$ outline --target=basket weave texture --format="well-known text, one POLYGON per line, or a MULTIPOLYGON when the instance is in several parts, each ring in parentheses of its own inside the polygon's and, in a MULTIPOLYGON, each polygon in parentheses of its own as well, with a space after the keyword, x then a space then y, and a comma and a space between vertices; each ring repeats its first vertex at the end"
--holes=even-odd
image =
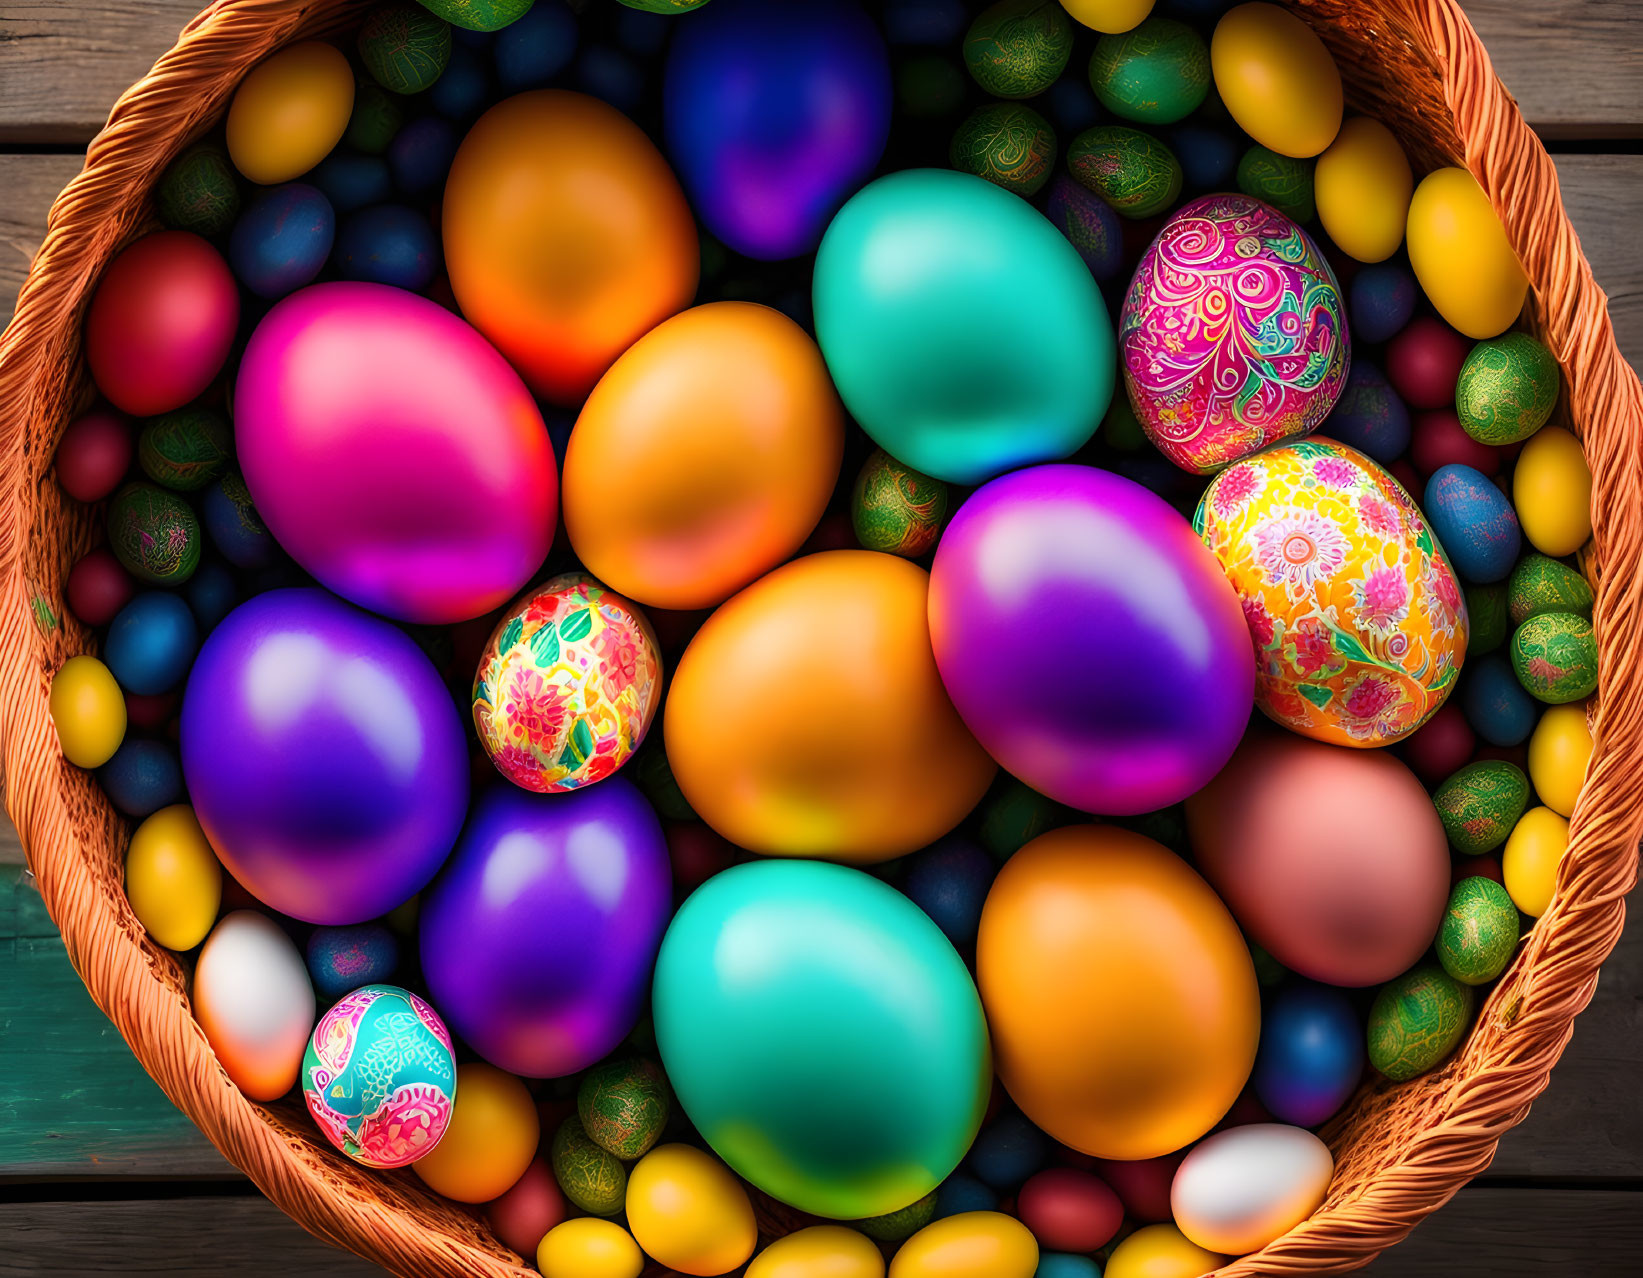
MULTIPOLYGON (((81 173, 61 195, 0 347, 0 732, 7 805, 46 903, 91 994, 166 1093, 273 1201, 313 1233, 403 1274, 511 1278, 528 1272, 471 1211, 430 1195, 410 1173, 368 1173, 325 1146, 297 1101, 258 1106, 242 1096, 223 1072, 190 1010, 183 967, 146 937, 122 891, 126 828, 89 775, 63 760, 48 713, 49 678, 67 657, 90 650, 93 636, 62 605, 67 569, 97 541, 101 514, 68 501, 52 475, 52 454, 63 427, 95 397, 79 348, 84 310, 99 274, 118 246, 154 224, 150 191, 171 158, 222 116, 238 80, 261 58, 292 40, 331 33, 357 22, 365 0, 220 0, 192 21, 171 51, 116 104, 81 173)), ((1532 281, 1526 322, 1560 361, 1565 389, 1554 420, 1582 438, 1593 473, 1593 538, 1582 559, 1595 586, 1600 685, 1592 718, 1595 748, 1551 904, 1486 1004, 1468 1041, 1444 1068, 1408 1084, 1371 1086, 1324 1132, 1338 1160, 1329 1198, 1313 1217, 1265 1249, 1218 1271, 1231 1276, 1323 1273, 1358 1267, 1398 1240, 1488 1163, 1498 1140, 1542 1090, 1620 934, 1643 820, 1643 480, 1643 390, 1617 349, 1607 308, 1560 201, 1556 169, 1494 74, 1482 44, 1453 0, 1298 0, 1342 67, 1350 105, 1389 124, 1420 169, 1464 162, 1487 190, 1532 281)), ((764 1210, 762 1232, 781 1232, 781 1213, 764 1210)))

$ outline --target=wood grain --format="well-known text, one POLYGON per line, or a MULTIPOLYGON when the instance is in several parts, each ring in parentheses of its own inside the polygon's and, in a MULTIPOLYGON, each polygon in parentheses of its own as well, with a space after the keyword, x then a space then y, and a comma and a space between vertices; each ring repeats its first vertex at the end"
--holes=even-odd
POLYGON ((18 290, 26 275, 30 263, 44 235, 46 217, 57 194, 83 167, 83 155, 0 154, 0 328, 10 319, 18 290))

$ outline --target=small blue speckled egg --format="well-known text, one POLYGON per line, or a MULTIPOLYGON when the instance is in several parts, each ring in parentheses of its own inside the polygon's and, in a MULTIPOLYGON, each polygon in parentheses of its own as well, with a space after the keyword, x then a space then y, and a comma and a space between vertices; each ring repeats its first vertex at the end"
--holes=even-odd
POLYGON ((544 86, 568 66, 576 50, 578 35, 578 21, 564 0, 541 0, 523 16, 498 32, 493 42, 492 51, 498 81, 504 97, 544 86))
POLYGON ((131 817, 144 817, 184 798, 184 787, 177 751, 165 741, 127 736, 113 756, 97 772, 98 781, 116 807, 131 817))
POLYGON ((264 298, 280 298, 315 279, 330 255, 336 224, 331 204, 319 188, 299 181, 260 190, 245 208, 230 234, 228 257, 235 274, 250 291, 264 298))
POLYGON ((1378 367, 1364 359, 1353 363, 1340 396, 1317 432, 1357 449, 1385 465, 1399 457, 1408 446, 1411 435, 1411 419, 1407 408, 1378 367))
POLYGON ((429 195, 442 185, 454 159, 461 135, 450 121, 439 115, 427 115, 411 121, 400 130, 389 145, 386 156, 395 186, 403 196, 429 195))
POLYGON ((376 283, 419 292, 431 285, 441 260, 437 238, 427 218, 412 208, 397 204, 378 204, 349 215, 336 241, 337 273, 346 280, 376 283))
POLYGON ((1389 340, 1408 324, 1413 314, 1418 295, 1415 279, 1408 267, 1395 260, 1364 266, 1351 281, 1348 298, 1351 329, 1354 339, 1361 342, 1378 343, 1389 340))
POLYGON ((399 964, 399 944, 393 933, 382 924, 366 923, 352 926, 324 926, 314 929, 306 948, 306 963, 316 990, 325 1001, 333 1000, 360 987, 389 982, 399 964))
POLYGON ((966 1169, 991 1188, 1001 1193, 1015 1190, 1029 1177, 1043 1166, 1051 1150, 1051 1142, 1045 1133, 1012 1107, 1005 1107, 975 1138, 965 1163, 966 1169))
POLYGON ((1508 660, 1498 653, 1492 653, 1468 664, 1460 689, 1461 706, 1467 721, 1477 736, 1492 745, 1506 747, 1519 745, 1528 738, 1536 723, 1541 707, 1519 682, 1508 660))
POLYGON ((1453 462, 1434 471, 1425 488, 1423 508, 1431 528, 1446 551, 1460 578, 1470 583, 1490 583, 1505 579, 1518 559, 1522 538, 1517 516, 1505 494, 1477 469, 1453 462))
POLYGON ((1229 134, 1199 125, 1185 124, 1169 130, 1165 138, 1180 163, 1183 176, 1183 195, 1189 197, 1232 188, 1240 153, 1239 143, 1229 134))
POLYGON ((962 950, 974 945, 985 900, 999 864, 980 846, 961 837, 950 837, 908 858, 901 886, 906 895, 932 918, 954 945, 962 950))

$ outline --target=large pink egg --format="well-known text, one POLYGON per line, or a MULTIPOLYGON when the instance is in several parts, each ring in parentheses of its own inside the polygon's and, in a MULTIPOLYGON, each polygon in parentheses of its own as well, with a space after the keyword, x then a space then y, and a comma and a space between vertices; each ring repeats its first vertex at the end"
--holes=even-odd
POLYGON ((1126 295, 1119 324, 1120 359, 1131 403, 1148 437, 1175 465, 1205 475, 1270 443, 1311 432, 1331 410, 1344 384, 1350 363, 1345 307, 1337 279, 1315 244, 1292 219, 1258 200, 1240 194, 1215 194, 1187 203, 1170 218, 1144 255, 1126 295))
POLYGON ((551 544, 557 511, 557 472, 549 435, 527 387, 503 357, 464 321, 427 299, 399 289, 368 283, 327 283, 300 290, 275 306, 253 332, 240 368, 234 399, 238 456, 256 508, 282 547, 323 585, 356 604, 401 620, 442 625, 478 616, 508 601, 539 568, 551 544))

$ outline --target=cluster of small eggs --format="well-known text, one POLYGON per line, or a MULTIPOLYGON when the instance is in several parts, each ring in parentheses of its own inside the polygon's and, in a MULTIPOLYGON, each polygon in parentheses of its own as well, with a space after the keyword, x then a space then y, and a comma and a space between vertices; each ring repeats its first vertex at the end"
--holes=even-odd
MULTIPOLYGON (((256 1100, 302 1090, 325 1137, 364 1166, 411 1166, 432 1190, 484 1208, 495 1234, 554 1278, 636 1278, 648 1257, 681 1273, 815 1278, 945 1278, 1189 1278, 1278 1237, 1322 1202, 1334 1164, 1315 1135, 1373 1068, 1400 1081, 1441 1065, 1531 920, 1546 910, 1591 746, 1583 701, 1596 687, 1591 588, 1569 560, 1587 540, 1590 474, 1556 411, 1557 365, 1515 322, 1527 285, 1482 192, 1462 169, 1415 177, 1389 130, 1343 114, 1339 73, 1306 24, 1269 4, 1139 0, 891 0, 877 26, 851 5, 796 3, 777 21, 736 0, 675 24, 706 0, 623 0, 623 9, 537 0, 409 0, 371 10, 352 50, 308 42, 268 58, 239 87, 222 134, 179 156, 156 191, 164 225, 110 263, 87 320, 87 358, 106 401, 67 428, 56 463, 70 497, 108 503, 108 538, 69 574, 69 611, 103 633, 102 658, 74 657, 52 684, 61 745, 134 818, 126 891, 157 943, 194 951, 194 1010, 231 1078, 256 1100), (1240 653, 1246 626, 1262 649, 1253 702, 1304 736, 1243 734, 1252 695, 1210 686, 1168 769, 1115 781, 1130 740, 1086 743, 1052 703, 1039 721, 1086 775, 1067 779, 1030 747, 1038 708, 989 702, 996 664, 1059 585, 1019 564, 1027 613, 982 610, 979 567, 1027 509, 1121 512, 1134 553, 1189 529, 1135 487, 1190 513, 1216 558, 1170 549, 1164 569, 1240 653), (408 686, 434 665, 474 714, 474 807, 460 750, 394 798, 438 830, 416 858, 383 841, 375 884, 335 894, 307 855, 295 788, 251 812, 227 710, 273 634, 408 686), (1152 386, 1137 355, 1168 311, 1149 268, 1180 235, 1182 199, 1311 288, 1318 375, 1279 386, 1257 452, 1177 428, 1210 397, 1152 386), (374 551, 349 492, 381 458, 362 411, 320 405, 328 430, 304 439, 292 386, 367 386, 373 332, 395 346, 407 399, 434 398, 455 381, 469 444, 428 464, 410 508, 434 508, 504 456, 516 487, 477 501, 502 582, 374 551), (1445 595, 1428 631, 1365 596, 1332 611, 1335 651, 1267 572, 1249 492, 1298 501, 1320 464, 1363 510, 1385 511, 1410 582, 1445 595), (582 240, 613 282, 582 312, 530 248, 560 220, 592 234, 551 178, 494 200, 532 146, 607 182, 604 223, 642 226, 629 245, 582 240), (553 882, 512 917, 485 902, 522 837, 563 849, 617 830, 625 882, 553 882), (551 961, 583 980, 546 1039, 511 1014, 512 974, 551 961), (737 84, 793 98, 783 122, 806 142, 738 164, 737 84), (732 994, 706 956, 727 927, 761 944, 773 980, 732 994), (837 1219, 758 1248, 753 1194, 837 1219), (573 888, 579 913, 563 950, 508 947, 573 888), (873 293, 872 251, 928 270, 914 299, 873 293), (560 492, 573 561, 502 609, 546 556, 560 492), (690 206, 648 140, 586 95, 648 122, 665 76, 660 126, 690 206), (1106 487, 1058 467, 999 472, 1073 454, 1136 482, 1106 487), (525 686, 540 676, 583 697, 560 724, 525 686), (993 331, 956 355, 948 314, 992 316, 993 331), (560 474, 508 431, 522 418, 553 438, 560 474), (898 989, 932 1013, 921 1030, 886 1012, 898 989), (934 160, 1010 194, 942 174, 870 175, 934 160), (410 631, 302 591, 310 578, 410 631), (402 1060, 386 1096, 368 1061, 386 1046, 402 1060), (727 870, 750 857, 838 857, 873 873, 776 859, 727 870), (1406 671, 1402 701, 1352 695, 1406 671), (696 215, 706 227, 699 262, 716 300, 697 307, 696 215), (808 1124, 772 1076, 806 1080, 808 1124), (1075 940, 1045 926, 1047 906, 1080 920, 1075 940), (655 958, 654 1033, 637 1015, 655 958), (1021 246, 1002 269, 969 249, 1021 246), (724 393, 761 370, 763 399, 724 393), (873 960, 836 970, 870 933, 873 960), (804 132, 825 100, 838 127, 804 132), (906 1189, 909 1162, 941 1183, 906 1189)), ((431 684, 404 711, 432 738, 453 718, 431 684)), ((1066 535, 1050 518, 1033 548, 1045 560, 1066 535)), ((1358 527, 1343 522, 1326 548, 1357 554, 1358 527)), ((1137 706, 1161 693, 1130 671, 1137 706)))

